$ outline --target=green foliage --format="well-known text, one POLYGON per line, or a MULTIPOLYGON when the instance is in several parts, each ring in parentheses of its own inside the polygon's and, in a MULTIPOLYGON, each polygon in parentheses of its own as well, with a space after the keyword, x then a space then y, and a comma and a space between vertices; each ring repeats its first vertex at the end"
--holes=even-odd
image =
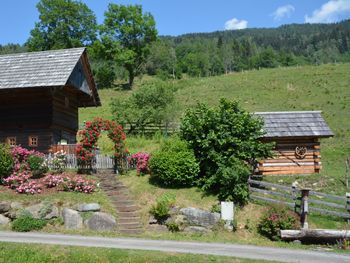
POLYGON ((164 223, 166 219, 170 216, 170 208, 175 202, 175 197, 172 195, 167 194, 163 194, 162 196, 158 198, 156 204, 152 206, 150 210, 150 214, 152 214, 159 223, 164 223))
POLYGON ((40 20, 35 24, 35 28, 31 31, 31 35, 27 42, 27 45, 30 51, 36 51, 67 48, 78 47, 92 44, 96 39, 96 32, 97 26, 96 21, 96 17, 86 4, 80 1, 72 0, 41 0, 37 5, 40 20))
POLYGON ((280 230, 291 229, 298 229, 299 219, 297 215, 286 207, 282 206, 275 205, 268 208, 262 216, 258 225, 258 229, 259 233, 267 237, 272 240, 280 240, 280 230))
POLYGON ((29 167, 33 174, 33 176, 40 176, 47 172, 48 170, 48 166, 46 165, 44 157, 43 157, 36 155, 30 155, 27 160, 29 167))
POLYGON ((218 107, 214 108, 210 108, 204 104, 199 104, 195 107, 186 111, 185 115, 182 120, 180 129, 182 138, 186 140, 194 151, 196 157, 200 164, 201 176, 199 182, 205 190, 219 194, 220 198, 242 204, 246 203, 248 196, 248 190, 246 185, 248 177, 252 170, 252 167, 257 159, 271 156, 272 144, 262 143, 259 139, 263 134, 262 130, 263 124, 262 120, 255 117, 240 108, 237 102, 230 102, 222 98, 218 107))
POLYGON ((28 232, 34 230, 39 230, 46 226, 47 222, 46 220, 42 219, 36 219, 28 215, 24 215, 16 219, 12 222, 12 230, 19 232, 28 232))
POLYGON ((114 86, 114 81, 116 77, 116 74, 113 63, 103 61, 99 63, 95 63, 95 69, 93 70, 96 83, 99 89, 106 88, 110 88, 114 86))
POLYGON ((195 184, 198 177, 199 170, 199 166, 196 160, 192 149, 189 149, 187 143, 183 141, 176 137, 173 137, 163 143, 160 150, 152 154, 149 162, 149 166, 151 171, 151 178, 163 185, 168 186, 191 186, 195 184))
POLYGON ((108 51, 106 53, 112 54, 113 59, 120 65, 124 66, 129 75, 129 86, 132 87, 135 76, 139 75, 149 53, 150 45, 153 42, 157 39, 157 32, 153 16, 149 13, 143 13, 142 6, 140 5, 119 5, 111 3, 105 13, 105 18, 104 23, 101 27, 101 39, 104 47, 106 47, 108 51))
POLYGON ((0 184, 2 179, 10 175, 13 169, 14 163, 13 156, 12 158, 10 147, 6 144, 1 144, 0 142, 0 184))
POLYGON ((166 222, 166 227, 167 227, 169 231, 174 232, 178 232, 180 231, 180 227, 179 224, 175 223, 177 222, 171 221, 170 222, 166 222))
POLYGON ((130 126, 129 133, 132 133, 136 130, 142 130, 147 124, 158 124, 170 121, 174 114, 174 92, 172 87, 164 82, 158 81, 146 84, 137 90, 128 98, 117 98, 112 101, 111 108, 114 120, 119 123, 125 126, 127 124, 130 126))

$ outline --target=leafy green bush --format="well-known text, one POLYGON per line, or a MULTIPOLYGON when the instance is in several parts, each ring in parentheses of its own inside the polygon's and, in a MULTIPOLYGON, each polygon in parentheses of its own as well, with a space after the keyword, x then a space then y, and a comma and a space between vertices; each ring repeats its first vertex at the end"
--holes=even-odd
POLYGON ((189 186, 194 185, 197 179, 199 171, 199 166, 195 158, 193 151, 189 149, 187 143, 183 141, 176 137, 174 137, 164 142, 160 150, 152 154, 149 162, 149 166, 151 171, 151 178, 162 184, 168 186, 189 186))
POLYGON ((13 158, 11 154, 11 151, 9 146, 5 144, 0 144, 0 184, 2 179, 10 175, 12 171, 14 166, 14 162, 13 158))
POLYGON ((43 219, 36 219, 29 215, 23 215, 16 219, 12 222, 12 230, 20 232, 28 232, 34 230, 39 230, 43 228, 47 223, 47 221, 43 219))
POLYGON ((32 171, 34 177, 37 177, 42 175, 48 171, 48 166, 46 165, 44 157, 43 157, 36 155, 30 155, 27 161, 31 171, 32 171))
POLYGON ((268 208, 262 216, 258 225, 258 229, 259 233, 273 240, 280 240, 280 230, 291 229, 299 229, 299 219, 297 215, 286 207, 282 206, 275 205, 268 208))
POLYGON ((174 232, 178 232, 180 231, 180 227, 179 224, 175 223, 177 222, 171 221, 166 223, 166 227, 167 227, 169 231, 174 232))
POLYGON ((165 194, 158 198, 158 199, 155 205, 152 205, 150 212, 150 214, 152 214, 159 223, 164 223, 164 222, 170 215, 170 208, 175 202, 175 198, 176 197, 165 194))
POLYGON ((248 196, 247 179, 250 172, 257 159, 273 156, 271 150, 274 145, 261 142, 263 121, 240 108, 237 102, 230 102, 222 98, 218 107, 210 108, 204 104, 199 104, 192 109, 187 110, 181 124, 181 137, 186 140, 193 150, 197 160, 199 162, 201 175, 198 183, 207 191, 217 194, 222 198, 226 200, 231 200, 239 204, 243 204, 247 202, 248 196))

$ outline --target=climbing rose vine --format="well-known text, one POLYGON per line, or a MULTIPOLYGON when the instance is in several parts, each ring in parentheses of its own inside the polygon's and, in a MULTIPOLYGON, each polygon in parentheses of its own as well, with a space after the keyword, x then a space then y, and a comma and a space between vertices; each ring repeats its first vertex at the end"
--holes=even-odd
POLYGON ((114 156, 117 165, 121 170, 123 166, 122 163, 128 152, 125 146, 125 142, 126 136, 121 125, 109 120, 105 120, 101 118, 95 118, 93 121, 85 123, 85 128, 78 132, 80 139, 79 143, 76 149, 78 163, 80 167, 91 168, 95 155, 95 151, 97 146, 97 142, 99 138, 102 131, 108 131, 108 137, 113 141, 114 156))

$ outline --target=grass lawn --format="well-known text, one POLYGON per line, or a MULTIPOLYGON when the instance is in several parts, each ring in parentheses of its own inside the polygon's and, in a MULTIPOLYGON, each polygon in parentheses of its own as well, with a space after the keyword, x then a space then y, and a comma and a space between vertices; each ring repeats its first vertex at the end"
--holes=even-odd
MULTIPOLYGON (((345 169, 344 162, 350 154, 350 64, 326 64, 328 65, 280 68, 256 70, 214 77, 185 79, 171 82, 177 88, 176 97, 179 106, 178 119, 186 108, 194 105, 197 101, 215 105, 221 97, 238 100, 245 109, 251 112, 258 111, 322 110, 325 119, 335 134, 334 138, 322 140, 321 152, 323 169, 320 175, 310 176, 301 178, 297 176, 284 176, 284 184, 296 180, 303 180, 305 184, 323 192, 344 195, 348 190, 343 183, 345 169)), ((130 96, 132 91, 122 91, 114 89, 99 90, 103 106, 99 108, 88 108, 80 110, 80 122, 99 116, 106 118, 112 118, 109 104, 113 97, 130 96)), ((131 152, 142 150, 152 151, 156 148, 143 140, 144 147, 138 147, 139 138, 129 138, 128 142, 131 152)), ((137 81, 134 89, 138 88, 151 78, 145 78, 137 81)), ((282 179, 274 176, 268 179, 272 181, 278 181, 282 179)), ((108 141, 104 146, 108 148, 108 141)))
POLYGON ((70 247, 66 246, 40 245, 28 244, 0 243, 0 263, 16 263, 20 262, 33 263, 70 262, 75 263, 82 262, 86 263, 91 262, 138 262, 142 263, 147 262, 218 262, 226 263, 231 262, 239 263, 262 262, 268 262, 270 261, 256 260, 242 259, 226 257, 199 255, 172 253, 131 250, 110 249, 98 248, 70 247))

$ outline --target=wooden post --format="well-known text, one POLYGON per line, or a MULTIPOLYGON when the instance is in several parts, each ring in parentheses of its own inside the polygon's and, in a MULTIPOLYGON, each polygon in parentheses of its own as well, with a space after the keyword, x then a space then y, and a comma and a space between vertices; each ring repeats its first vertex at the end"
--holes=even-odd
POLYGON ((308 199, 309 193, 311 189, 305 188, 306 189, 301 189, 301 219, 300 217, 301 225, 302 229, 308 229, 308 226, 307 217, 309 209, 308 206, 308 199))
POLYGON ((347 221, 349 225, 350 223, 350 193, 346 193, 347 202, 346 207, 347 211, 349 215, 347 221))
POLYGON ((296 186, 293 182, 292 187, 292 193, 291 191, 293 201, 294 203, 294 212, 297 212, 297 201, 296 190, 296 186))

